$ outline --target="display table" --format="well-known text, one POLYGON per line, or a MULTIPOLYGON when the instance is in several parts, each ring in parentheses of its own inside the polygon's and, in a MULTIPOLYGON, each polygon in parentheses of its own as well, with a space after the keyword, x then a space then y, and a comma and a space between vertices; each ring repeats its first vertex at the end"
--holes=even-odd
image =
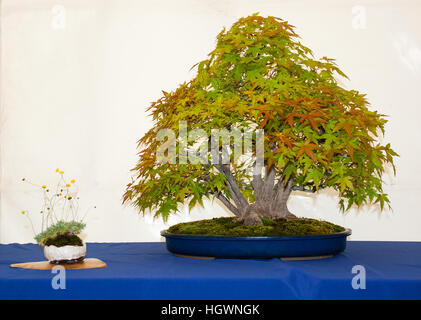
POLYGON ((10 268, 10 264, 19 262, 38 261, 43 259, 41 247, 34 244, 18 244, 0 245, 0 299, 421 299, 421 243, 411 242, 370 242, 350 241, 345 252, 329 259, 310 261, 282 261, 278 259, 262 260, 242 260, 228 259, 202 260, 176 257, 166 251, 165 243, 87 243, 88 257, 99 258, 109 265, 103 269, 75 270, 66 270, 66 289, 52 289, 52 279, 59 274, 46 270, 30 270, 10 268), (352 278, 358 274, 352 274, 352 268, 356 265, 364 266, 366 273, 366 289, 352 289, 352 278))

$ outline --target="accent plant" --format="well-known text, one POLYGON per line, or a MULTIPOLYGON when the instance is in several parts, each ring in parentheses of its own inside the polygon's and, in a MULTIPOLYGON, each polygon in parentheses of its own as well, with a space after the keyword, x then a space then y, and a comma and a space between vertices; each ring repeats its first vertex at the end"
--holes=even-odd
POLYGON ((60 177, 58 182, 53 191, 46 185, 37 185, 24 178, 22 180, 42 190, 43 204, 40 211, 41 219, 41 232, 36 233, 34 226, 27 210, 20 212, 29 219, 34 234, 36 234, 34 238, 39 245, 54 245, 58 246, 69 245, 82 245, 82 242, 77 235, 85 228, 86 224, 82 222, 84 217, 79 219, 78 214, 79 206, 78 202, 79 198, 77 195, 78 192, 75 186, 76 181, 73 179, 67 182, 64 176, 64 171, 60 171, 60 169, 56 169, 56 173, 58 173, 60 177))
MULTIPOLYGON (((123 201, 132 204, 142 212, 153 210, 156 216, 166 218, 188 200, 189 208, 202 203, 204 198, 216 198, 241 221, 248 225, 262 224, 262 218, 276 219, 296 217, 288 210, 287 201, 292 191, 316 192, 327 187, 338 191, 339 205, 342 211, 368 203, 378 203, 381 209, 390 204, 389 198, 382 188, 382 176, 388 164, 395 170, 392 157, 397 156, 389 144, 383 145, 377 141, 380 132, 384 134, 386 120, 383 115, 369 108, 369 104, 364 94, 343 88, 335 78, 340 76, 347 78, 331 58, 315 59, 311 50, 299 42, 293 26, 280 18, 272 17, 265 18, 255 14, 248 17, 239 19, 228 31, 224 30, 218 35, 216 48, 209 54, 209 58, 197 64, 198 70, 193 80, 182 84, 173 92, 163 92, 163 96, 149 107, 155 124, 139 141, 140 154, 139 162, 133 170, 135 178, 127 186, 123 201), (175 164, 157 162, 157 152, 162 142, 159 138, 159 130, 170 129, 180 137, 179 121, 185 121, 190 132, 195 129, 202 129, 210 136, 213 129, 239 129, 245 131, 251 128, 264 129, 264 170, 253 170, 255 164, 251 162, 236 163, 232 156, 229 164, 180 163, 180 155, 175 164)), ((182 144, 187 143, 187 148, 194 148, 194 139, 182 142, 178 137, 176 150, 180 153, 182 144)), ((256 137, 252 144, 256 147, 256 137)))

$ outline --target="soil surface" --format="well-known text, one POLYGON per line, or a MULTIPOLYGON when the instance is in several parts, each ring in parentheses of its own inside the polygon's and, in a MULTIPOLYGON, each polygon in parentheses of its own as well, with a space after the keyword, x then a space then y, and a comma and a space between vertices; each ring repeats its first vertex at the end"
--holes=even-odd
POLYGON ((63 235, 57 235, 57 236, 53 238, 49 238, 43 245, 47 246, 53 245, 57 247, 67 246, 65 245, 79 246, 83 246, 83 242, 77 235, 73 234, 65 234, 63 235))

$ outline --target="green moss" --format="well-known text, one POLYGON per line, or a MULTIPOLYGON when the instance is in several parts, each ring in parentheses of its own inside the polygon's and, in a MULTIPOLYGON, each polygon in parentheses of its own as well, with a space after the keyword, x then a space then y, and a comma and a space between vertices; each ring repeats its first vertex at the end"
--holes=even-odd
POLYGON ((60 247, 68 245, 77 246, 82 246, 83 242, 77 235, 73 234, 63 234, 50 238, 46 239, 44 243, 45 246, 48 246, 53 245, 57 247, 60 247))
POLYGON ((290 219, 291 220, 281 219, 273 220, 262 218, 263 225, 259 226, 250 226, 244 225, 242 221, 235 221, 234 218, 216 218, 212 219, 184 223, 180 223, 173 226, 168 229, 168 233, 177 234, 202 235, 235 236, 293 236, 316 235, 323 235, 341 232, 345 230, 343 227, 324 221, 306 218, 290 219))
POLYGON ((75 234, 79 233, 84 229, 85 225, 84 223, 77 221, 69 221, 67 222, 63 221, 59 221, 49 227, 43 232, 40 233, 36 235, 34 239, 41 245, 45 245, 45 241, 46 241, 55 237, 61 234, 63 234, 70 233, 75 234))

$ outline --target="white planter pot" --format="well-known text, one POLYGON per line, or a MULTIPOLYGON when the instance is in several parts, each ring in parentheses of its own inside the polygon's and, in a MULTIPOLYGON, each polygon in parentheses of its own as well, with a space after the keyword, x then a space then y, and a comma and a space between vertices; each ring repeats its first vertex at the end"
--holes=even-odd
POLYGON ((44 246, 44 255, 47 260, 52 263, 70 263, 75 262, 82 261, 86 254, 86 245, 84 242, 83 246, 74 246, 68 245, 60 247, 57 247, 53 245, 48 246, 44 246))

